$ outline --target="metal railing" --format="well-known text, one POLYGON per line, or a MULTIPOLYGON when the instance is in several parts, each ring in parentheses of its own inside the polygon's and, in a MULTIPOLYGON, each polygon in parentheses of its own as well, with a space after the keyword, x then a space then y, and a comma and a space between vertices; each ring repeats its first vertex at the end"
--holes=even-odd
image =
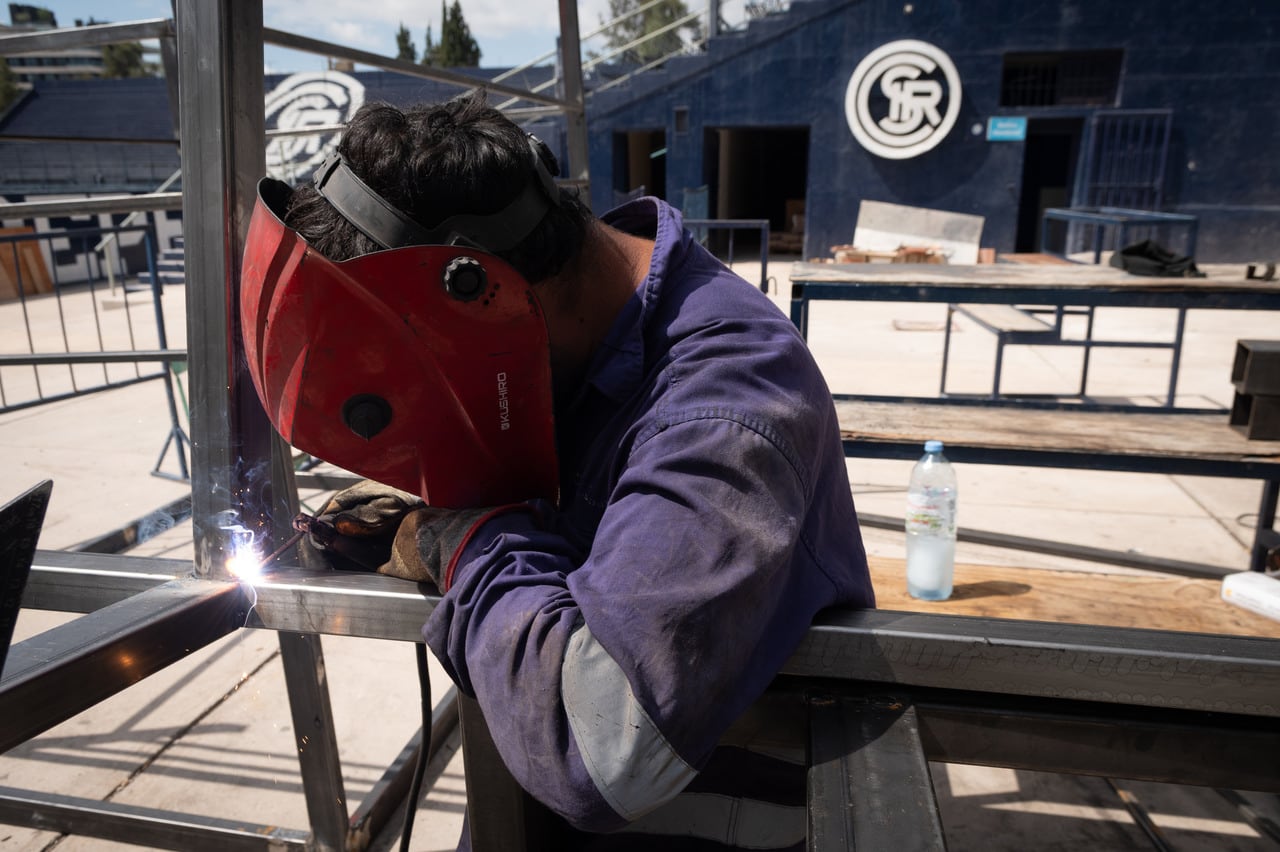
MULTIPOLYGON (((164 382, 171 428, 152 474, 185 481, 189 478, 186 451, 189 442, 180 420, 172 364, 186 362, 186 351, 170 349, 163 308, 163 288, 155 273, 156 235, 151 224, 114 227, 94 227, 0 236, 0 283, 14 288, 9 299, 0 298, 0 314, 9 328, 21 318, 21 334, 8 333, 0 347, 0 414, 158 379, 164 382), (105 238, 118 238, 122 235, 137 235, 150 280, 143 297, 126 285, 117 298, 104 277, 127 276, 120 259, 100 257, 96 243, 105 238), (177 474, 161 470, 169 448, 176 450, 177 474), (145 309, 150 304, 149 322, 135 322, 135 308, 145 309), (70 274, 59 260, 70 260, 75 280, 64 280, 70 274), (144 370, 143 364, 160 364, 160 369, 144 370)), ((27 205, 12 205, 4 211, 16 210, 20 216, 27 205)))
POLYGON ((685 218, 684 224, 700 242, 710 247, 712 231, 727 231, 727 247, 723 250, 715 247, 715 253, 731 267, 736 260, 735 249, 735 234, 739 231, 756 231, 759 235, 759 249, 760 271, 759 286, 762 292, 769 293, 768 262, 770 225, 768 219, 693 219, 685 218))

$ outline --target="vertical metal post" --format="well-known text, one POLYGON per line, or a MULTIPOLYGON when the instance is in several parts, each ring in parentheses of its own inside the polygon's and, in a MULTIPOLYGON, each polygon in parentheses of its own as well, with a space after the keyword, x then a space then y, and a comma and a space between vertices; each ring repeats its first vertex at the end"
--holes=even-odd
POLYGON ((560 97, 576 106, 570 111, 566 111, 566 140, 568 159, 565 175, 579 186, 579 193, 584 202, 589 203, 590 198, 588 142, 585 115, 577 4, 575 0, 559 0, 560 34, 559 44, 561 73, 560 78, 560 97))
POLYGON ((1280 502, 1280 481, 1271 480, 1264 482, 1259 511, 1257 518, 1255 538, 1251 553, 1250 570, 1261 572, 1267 571, 1268 555, 1272 548, 1280 548, 1280 532, 1275 529, 1278 506, 1280 502))
POLYGON ((310 825, 312 832, 310 848, 316 852, 340 852, 347 847, 349 816, 328 689, 320 635, 280 632, 278 636, 310 825))
POLYGON ((709 0, 708 7, 707 36, 708 40, 717 36, 719 32, 720 12, 720 0, 709 0))
POLYGON ((1177 317, 1175 325, 1175 332, 1171 355, 1170 376, 1166 401, 1166 407, 1170 408, 1174 407, 1180 368, 1182 348, 1185 336, 1186 316, 1187 309, 1179 306, 1176 310, 1177 317))
POLYGON ((187 276, 190 424, 192 451, 192 496, 195 574, 204 577, 225 577, 232 527, 239 524, 261 538, 270 538, 272 518, 290 519, 285 496, 269 486, 274 435, 240 358, 237 300, 241 257, 257 179, 265 172, 265 135, 261 0, 247 2, 180 0, 176 3, 183 177, 183 219, 187 276))
MULTIPOLYGON (((209 577, 225 577, 233 526, 251 530, 260 541, 283 539, 297 506, 287 449, 266 418, 241 358, 238 300, 240 264, 257 181, 265 172, 262 0, 178 0, 176 7, 183 176, 184 235, 187 273, 193 520, 196 574, 209 577)), ((315 850, 340 850, 346 845, 347 812, 319 637, 281 633, 280 642, 315 850)))

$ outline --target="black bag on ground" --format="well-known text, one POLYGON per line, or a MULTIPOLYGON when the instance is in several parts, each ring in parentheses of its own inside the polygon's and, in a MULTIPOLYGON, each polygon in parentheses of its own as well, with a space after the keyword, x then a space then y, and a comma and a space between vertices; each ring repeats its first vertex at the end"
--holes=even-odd
POLYGON ((1163 246, 1151 240, 1145 240, 1126 247, 1113 253, 1110 259, 1110 265, 1136 275, 1163 277, 1206 277, 1197 268, 1192 258, 1175 254, 1163 246))

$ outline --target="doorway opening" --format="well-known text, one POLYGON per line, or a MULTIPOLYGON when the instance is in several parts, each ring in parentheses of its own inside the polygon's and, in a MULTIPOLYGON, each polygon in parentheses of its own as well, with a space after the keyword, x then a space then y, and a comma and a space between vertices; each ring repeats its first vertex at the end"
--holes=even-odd
MULTIPOLYGON (((809 139, 809 127, 708 128, 704 135, 703 176, 708 188, 709 216, 720 219, 767 219, 770 224, 770 252, 799 254, 803 248, 804 217, 809 139)), ((758 237, 745 230, 741 235, 744 244, 753 238, 758 248, 758 237)))
POLYGON ((613 168, 612 183, 615 204, 644 195, 666 199, 666 162, 667 150, 665 129, 616 131, 613 141, 613 168))
POLYGON ((1079 154, 1084 122, 1082 117, 1034 119, 1028 121, 1014 251, 1021 253, 1040 252, 1044 209, 1055 207, 1069 207, 1079 154))

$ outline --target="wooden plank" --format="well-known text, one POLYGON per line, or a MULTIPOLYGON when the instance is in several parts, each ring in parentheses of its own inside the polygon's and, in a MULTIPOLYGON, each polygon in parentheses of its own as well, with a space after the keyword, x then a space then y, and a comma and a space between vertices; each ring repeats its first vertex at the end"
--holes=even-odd
POLYGON ((999 262, 1004 262, 1045 265, 1071 265, 1073 261, 1051 254, 1034 252, 1032 253, 1012 253, 999 255, 999 262))
POLYGON ((1054 331, 1053 325, 1012 305, 964 303, 955 305, 956 310, 977 322, 988 330, 1045 333, 1050 333, 1054 331))
MULTIPOLYGON (((37 241, 22 241, 14 243, 0 243, 0 299, 15 299, 22 295, 28 296, 52 292, 54 286, 37 241), (19 271, 21 276, 21 291, 19 287, 19 271)), ((0 236, 24 235, 35 233, 31 227, 0 228, 0 236)))
POLYGON ((959 445, 991 449, 1072 452, 1088 455, 1131 456, 1218 461, 1252 461, 1280 463, 1280 441, 1249 440, 1229 425, 1228 414, 1207 414, 1040 409, 988 406, 837 400, 836 408, 844 440, 919 442, 934 438, 959 445))
POLYGON ((904 560, 874 556, 869 559, 879 609, 901 611, 1166 630, 1171 631, 1280 638, 1280 623, 1220 600, 1221 581, 1214 579, 1189 578, 1158 574, 1143 576, 967 564, 956 564, 954 593, 948 601, 919 601, 906 594, 904 560))

